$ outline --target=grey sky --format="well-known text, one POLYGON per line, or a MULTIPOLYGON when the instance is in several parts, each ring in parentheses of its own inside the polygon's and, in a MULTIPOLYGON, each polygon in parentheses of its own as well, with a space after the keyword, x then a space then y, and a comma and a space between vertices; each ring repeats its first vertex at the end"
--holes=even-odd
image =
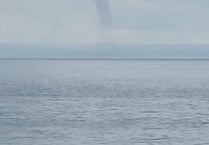
MULTIPOLYGON (((110 32, 110 36, 115 43, 124 44, 209 44, 209 17, 209 0, 110 0, 113 18, 114 29, 110 32)), ((59 44, 89 44, 98 42, 99 25, 97 12, 95 7, 94 0, 37 0, 33 1, 25 0, 0 0, 0 43, 36 43, 59 44)))
POLYGON ((112 28, 107 31, 108 44, 113 44, 118 47, 110 46, 109 49, 97 45, 105 44, 101 40, 101 26, 99 21, 99 17, 94 0, 10 0, 0 0, 0 57, 69 57, 73 56, 78 57, 88 56, 90 57, 94 56, 98 57, 103 56, 121 56, 138 54, 138 56, 151 57, 171 56, 176 57, 185 57, 181 54, 190 54, 187 56, 209 57, 209 8, 209 0, 109 0, 112 14, 112 28), (152 51, 151 48, 141 49, 134 46, 138 45, 170 45, 204 45, 198 53, 198 49, 194 47, 183 52, 175 47, 170 51, 170 49, 157 49, 158 54, 156 55, 156 49, 152 51), (122 53, 117 52, 122 51, 122 53))

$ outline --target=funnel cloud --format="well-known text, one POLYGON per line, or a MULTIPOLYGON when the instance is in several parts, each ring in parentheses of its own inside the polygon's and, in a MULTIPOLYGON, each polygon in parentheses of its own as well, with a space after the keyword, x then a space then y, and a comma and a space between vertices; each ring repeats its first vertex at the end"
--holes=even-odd
POLYGON ((109 0, 95 0, 95 2, 97 9, 99 15, 101 28, 102 30, 106 30, 110 28, 111 28, 112 23, 112 19, 110 7, 110 3, 109 0))

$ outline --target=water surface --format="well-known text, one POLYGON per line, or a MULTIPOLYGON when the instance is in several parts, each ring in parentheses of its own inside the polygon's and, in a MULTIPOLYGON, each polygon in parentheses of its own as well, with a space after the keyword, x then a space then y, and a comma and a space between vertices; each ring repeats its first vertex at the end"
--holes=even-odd
POLYGON ((5 145, 96 145, 104 144, 113 145, 198 145, 209 144, 209 140, 208 136, 209 130, 209 61, 175 61, 163 60, 159 61, 155 60, 110 61, 106 60, 46 60, 0 60, 0 144, 5 145))

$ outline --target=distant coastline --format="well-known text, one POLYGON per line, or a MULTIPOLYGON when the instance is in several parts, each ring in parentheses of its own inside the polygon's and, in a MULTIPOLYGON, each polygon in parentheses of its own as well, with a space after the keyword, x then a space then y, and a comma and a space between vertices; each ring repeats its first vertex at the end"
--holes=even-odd
POLYGON ((101 59, 105 60, 110 59, 115 60, 125 60, 123 59, 130 60, 139 60, 144 59, 148 60, 152 59, 157 60, 172 59, 176 60, 176 59, 180 60, 191 59, 201 59, 202 60, 209 59, 209 45, 151 45, 117 45, 111 44, 77 45, 66 45, 68 46, 60 45, 50 45, 44 44, 40 45, 36 44, 0 44, 0 59, 40 59, 44 59, 68 60, 76 60, 80 59, 91 60, 101 60, 101 59))
POLYGON ((24 61, 22 60, 27 61, 209 61, 209 58, 0 58, 0 61, 8 60, 9 61, 19 61, 17 60, 24 61))

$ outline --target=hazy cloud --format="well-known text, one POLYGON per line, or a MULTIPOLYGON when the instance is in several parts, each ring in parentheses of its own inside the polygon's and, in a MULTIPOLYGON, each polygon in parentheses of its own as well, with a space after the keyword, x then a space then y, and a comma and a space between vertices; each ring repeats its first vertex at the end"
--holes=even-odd
MULTIPOLYGON (((208 20, 209 10, 208 8, 209 4, 208 0, 156 0, 110 0, 112 14, 112 18, 114 27, 108 35, 114 43, 125 44, 209 44, 209 18, 208 20)), ((35 43, 58 44, 90 44, 99 42, 99 30, 100 24, 94 0, 35 0, 37 1, 19 0, 15 1, 11 0, 0 0, 0 43, 35 43)))

